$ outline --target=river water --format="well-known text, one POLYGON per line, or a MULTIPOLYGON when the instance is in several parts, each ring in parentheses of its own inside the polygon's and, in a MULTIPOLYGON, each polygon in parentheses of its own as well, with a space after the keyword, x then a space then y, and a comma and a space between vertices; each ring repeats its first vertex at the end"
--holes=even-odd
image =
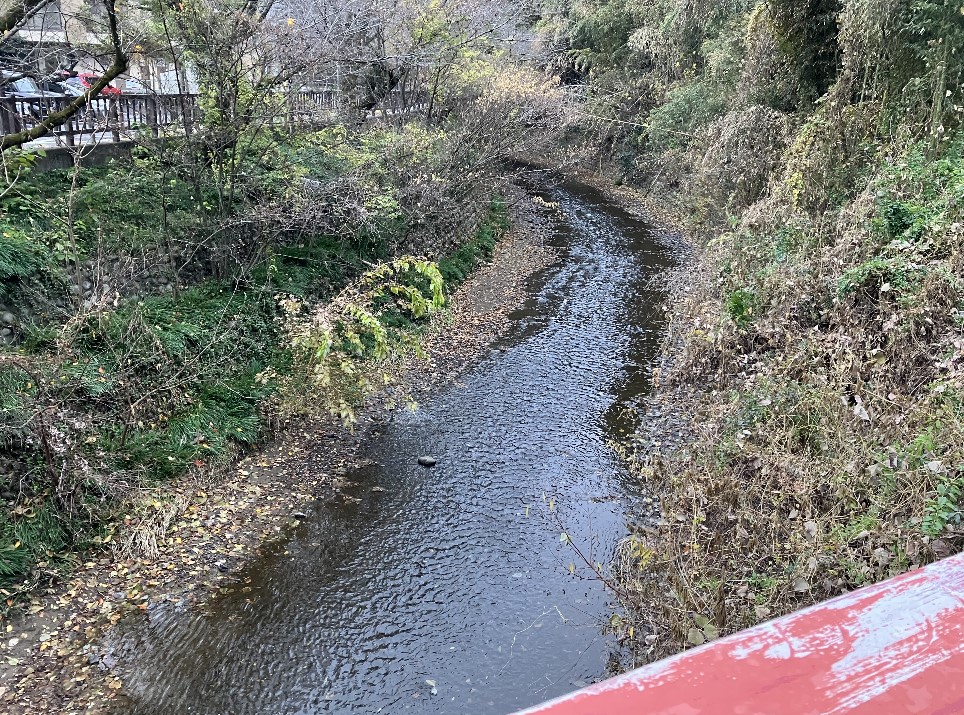
POLYGON ((566 531, 587 560, 607 565, 641 495, 609 446, 637 426, 634 405, 648 389, 649 367, 662 337, 661 294, 650 286, 649 278, 671 263, 671 250, 655 229, 612 204, 593 189, 569 183, 541 192, 558 210, 547 209, 562 260, 533 279, 528 304, 514 316, 511 331, 472 371, 413 411, 399 414, 367 450, 375 464, 349 476, 354 485, 335 503, 319 504, 300 527, 241 573, 246 588, 215 597, 202 611, 158 609, 123 626, 124 657, 118 667, 131 699, 121 711, 135 715, 290 715, 314 713, 410 713, 504 715, 604 678, 614 643, 602 628, 613 611, 612 599, 561 532, 566 531), (417 458, 428 453, 438 458, 434 469, 418 467, 417 458))

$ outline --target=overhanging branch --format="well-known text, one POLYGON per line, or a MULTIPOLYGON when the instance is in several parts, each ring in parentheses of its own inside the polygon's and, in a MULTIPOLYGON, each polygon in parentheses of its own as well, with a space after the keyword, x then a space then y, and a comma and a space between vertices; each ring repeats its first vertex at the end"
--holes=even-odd
POLYGON ((25 1, 15 3, 14 6, 0 14, 0 42, 8 40, 22 24, 28 20, 42 8, 49 4, 52 0, 23 0, 25 1))
POLYGON ((0 151, 18 147, 47 135, 51 130, 64 124, 79 111, 85 107, 114 79, 124 72, 128 66, 128 58, 123 49, 119 33, 116 10, 114 0, 103 0, 107 15, 110 39, 113 49, 113 60, 111 65, 101 77, 82 95, 78 97, 61 110, 50 114, 31 129, 13 134, 4 135, 0 141, 0 151))

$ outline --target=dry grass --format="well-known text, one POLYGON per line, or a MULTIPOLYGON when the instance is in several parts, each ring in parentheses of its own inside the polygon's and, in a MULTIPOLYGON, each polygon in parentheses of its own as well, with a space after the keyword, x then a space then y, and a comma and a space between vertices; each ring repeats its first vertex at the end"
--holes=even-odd
POLYGON ((868 172, 864 145, 849 136, 837 143, 839 132, 863 133, 868 123, 822 120, 804 128, 785 154, 766 197, 746 210, 733 230, 712 240, 698 261, 696 285, 672 307, 669 345, 682 346, 663 382, 689 396, 680 411, 692 416, 692 444, 673 455, 640 459, 636 469, 663 494, 663 519, 658 526, 625 542, 619 567, 638 619, 636 631, 650 633, 637 650, 641 659, 659 657, 933 561, 963 548, 962 507, 964 503, 964 345, 960 310, 964 272, 958 245, 964 211, 959 199, 964 167, 959 155, 937 174, 924 163, 891 159, 868 172), (890 236, 882 218, 910 207, 922 227, 890 236), (840 199, 833 191, 847 183, 864 188, 840 199), (801 141, 820 150, 800 159, 801 141), (807 165, 808 179, 801 180, 800 165, 807 165))

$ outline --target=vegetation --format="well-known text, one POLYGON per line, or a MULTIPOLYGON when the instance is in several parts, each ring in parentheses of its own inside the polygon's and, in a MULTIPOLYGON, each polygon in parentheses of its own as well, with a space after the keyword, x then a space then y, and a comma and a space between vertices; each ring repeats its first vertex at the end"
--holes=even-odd
MULTIPOLYGON (((50 252, 31 249, 43 240, 57 241, 45 222, 28 219, 16 209, 25 196, 37 207, 47 192, 46 215, 54 218, 58 182, 65 189, 71 177, 51 171, 23 184, 7 206, 8 236, 3 239, 4 270, 19 282, 5 282, 11 302, 29 299, 28 286, 37 286, 45 300, 61 294, 42 314, 58 317, 23 326, 23 343, 0 361, 3 455, 16 465, 2 485, 11 507, 0 516, 4 555, 0 587, 30 589, 22 578, 54 576, 61 560, 101 540, 114 513, 141 488, 194 471, 215 470, 231 461, 238 451, 263 440, 279 418, 327 405, 347 421, 373 386, 371 364, 418 347, 413 329, 444 302, 443 292, 460 282, 491 250, 508 225, 505 203, 497 200, 479 225, 476 236, 441 260, 445 278, 433 262, 400 258, 373 269, 366 268, 405 244, 410 230, 403 220, 364 225, 349 239, 320 234, 264 251, 263 258, 227 280, 202 272, 196 285, 172 284, 159 292, 118 299, 117 293, 88 298, 79 311, 69 303, 70 270, 50 252), (295 321, 295 312, 311 315, 307 321, 295 321)), ((130 195, 131 204, 92 201, 104 183, 117 183, 131 168, 118 166, 87 172, 77 198, 87 204, 83 221, 106 229, 78 232, 78 251, 119 250, 122 236, 138 247, 151 220, 153 191, 130 195)), ((371 150, 376 138, 367 134, 356 149, 341 147, 346 157, 371 150)), ((371 201, 393 216, 398 207, 381 194, 371 201)), ((303 139, 302 148, 327 141, 328 133, 303 139)))
POLYGON ((660 656, 940 558, 964 547, 961 524, 964 417, 961 399, 961 238, 964 231, 964 55, 964 18, 959 3, 856 0, 824 2, 662 0, 644 5, 614 0, 553 5, 543 24, 565 77, 588 86, 586 122, 571 141, 588 140, 607 147, 620 180, 635 183, 670 206, 703 250, 699 271, 682 278, 689 286, 671 310, 671 346, 681 345, 670 381, 691 395, 693 447, 674 455, 639 455, 639 471, 663 497, 664 521, 652 536, 628 543, 621 572, 637 622, 640 659, 660 656))
POLYGON ((194 473, 213 473, 289 419, 329 411, 345 421, 392 376, 397 362, 420 351, 418 336, 454 286, 490 255, 509 225, 504 193, 509 158, 556 149, 608 157, 617 182, 633 185, 670 207, 702 250, 698 268, 677 276, 683 289, 671 311, 672 372, 660 381, 680 390, 694 441, 678 454, 637 454, 635 468, 663 498, 661 524, 624 545, 617 591, 636 616, 624 624, 636 637, 640 659, 665 655, 964 549, 964 113, 964 12, 952 0, 653 0, 544 0, 539 8, 543 72, 510 59, 504 29, 519 29, 522 9, 483 2, 273 3, 191 0, 147 5, 140 23, 106 3, 115 70, 126 64, 123 48, 136 41, 198 80, 198 115, 140 138, 131 160, 93 169, 77 149, 72 170, 36 173, 17 136, 7 142, 0 207, 0 394, 0 591, 14 601, 91 547, 113 539, 118 514, 144 489, 194 473), (336 90, 346 101, 317 125, 296 133, 290 96, 305 84, 336 90), (362 117, 395 91, 404 111, 367 126, 362 117), (573 96, 580 97, 580 123, 567 124, 573 96))
POLYGON ((392 60, 416 64, 389 71, 375 52, 344 78, 345 108, 320 127, 298 133, 276 118, 285 111, 280 89, 305 76, 318 52, 365 38, 347 15, 340 40, 306 36, 312 17, 279 23, 253 4, 199 2, 154 8, 146 29, 156 47, 189 47, 178 59, 191 67, 201 86, 200 117, 162 137, 142 136, 130 160, 89 168, 79 149, 72 170, 31 171, 30 162, 8 152, 5 163, 20 162, 0 198, 0 316, 0 459, 0 586, 8 607, 58 575, 90 547, 133 539, 114 535, 144 492, 187 475, 214 475, 293 416, 314 418, 331 413, 348 422, 405 357, 420 352, 418 337, 432 314, 445 306, 447 293, 489 256, 508 226, 506 161, 513 151, 546 143, 562 124, 562 97, 534 71, 513 67, 480 29, 489 19, 428 5, 410 7, 417 32, 392 15, 393 50, 412 44, 392 60), (432 109, 366 125, 357 121, 360 102, 379 102, 404 76, 409 92, 431 95, 432 109), (274 53, 287 46, 302 52, 287 63, 276 62, 274 53), (402 73, 383 87, 378 72, 402 73))

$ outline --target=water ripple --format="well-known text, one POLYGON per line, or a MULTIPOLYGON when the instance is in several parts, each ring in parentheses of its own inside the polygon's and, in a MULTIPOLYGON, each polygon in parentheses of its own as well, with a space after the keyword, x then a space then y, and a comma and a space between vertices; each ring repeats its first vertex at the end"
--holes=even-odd
POLYGON ((599 583, 569 570, 574 552, 559 540, 559 523, 597 561, 605 563, 625 530, 623 512, 632 489, 607 444, 625 427, 616 410, 645 390, 645 372, 660 337, 658 295, 644 285, 650 275, 668 262, 668 253, 649 228, 582 187, 564 187, 547 197, 561 205, 555 231, 566 260, 543 276, 512 335, 461 381, 414 412, 400 415, 371 449, 376 465, 354 475, 356 502, 321 505, 285 544, 248 568, 252 591, 219 596, 205 611, 159 610, 123 626, 121 667, 132 698, 128 711, 134 715, 202 714, 261 715, 308 713, 465 713, 498 715, 553 697, 604 675, 610 644, 599 630, 612 605, 599 583), (439 466, 428 471, 416 465, 417 456, 429 453, 437 457, 439 466))

